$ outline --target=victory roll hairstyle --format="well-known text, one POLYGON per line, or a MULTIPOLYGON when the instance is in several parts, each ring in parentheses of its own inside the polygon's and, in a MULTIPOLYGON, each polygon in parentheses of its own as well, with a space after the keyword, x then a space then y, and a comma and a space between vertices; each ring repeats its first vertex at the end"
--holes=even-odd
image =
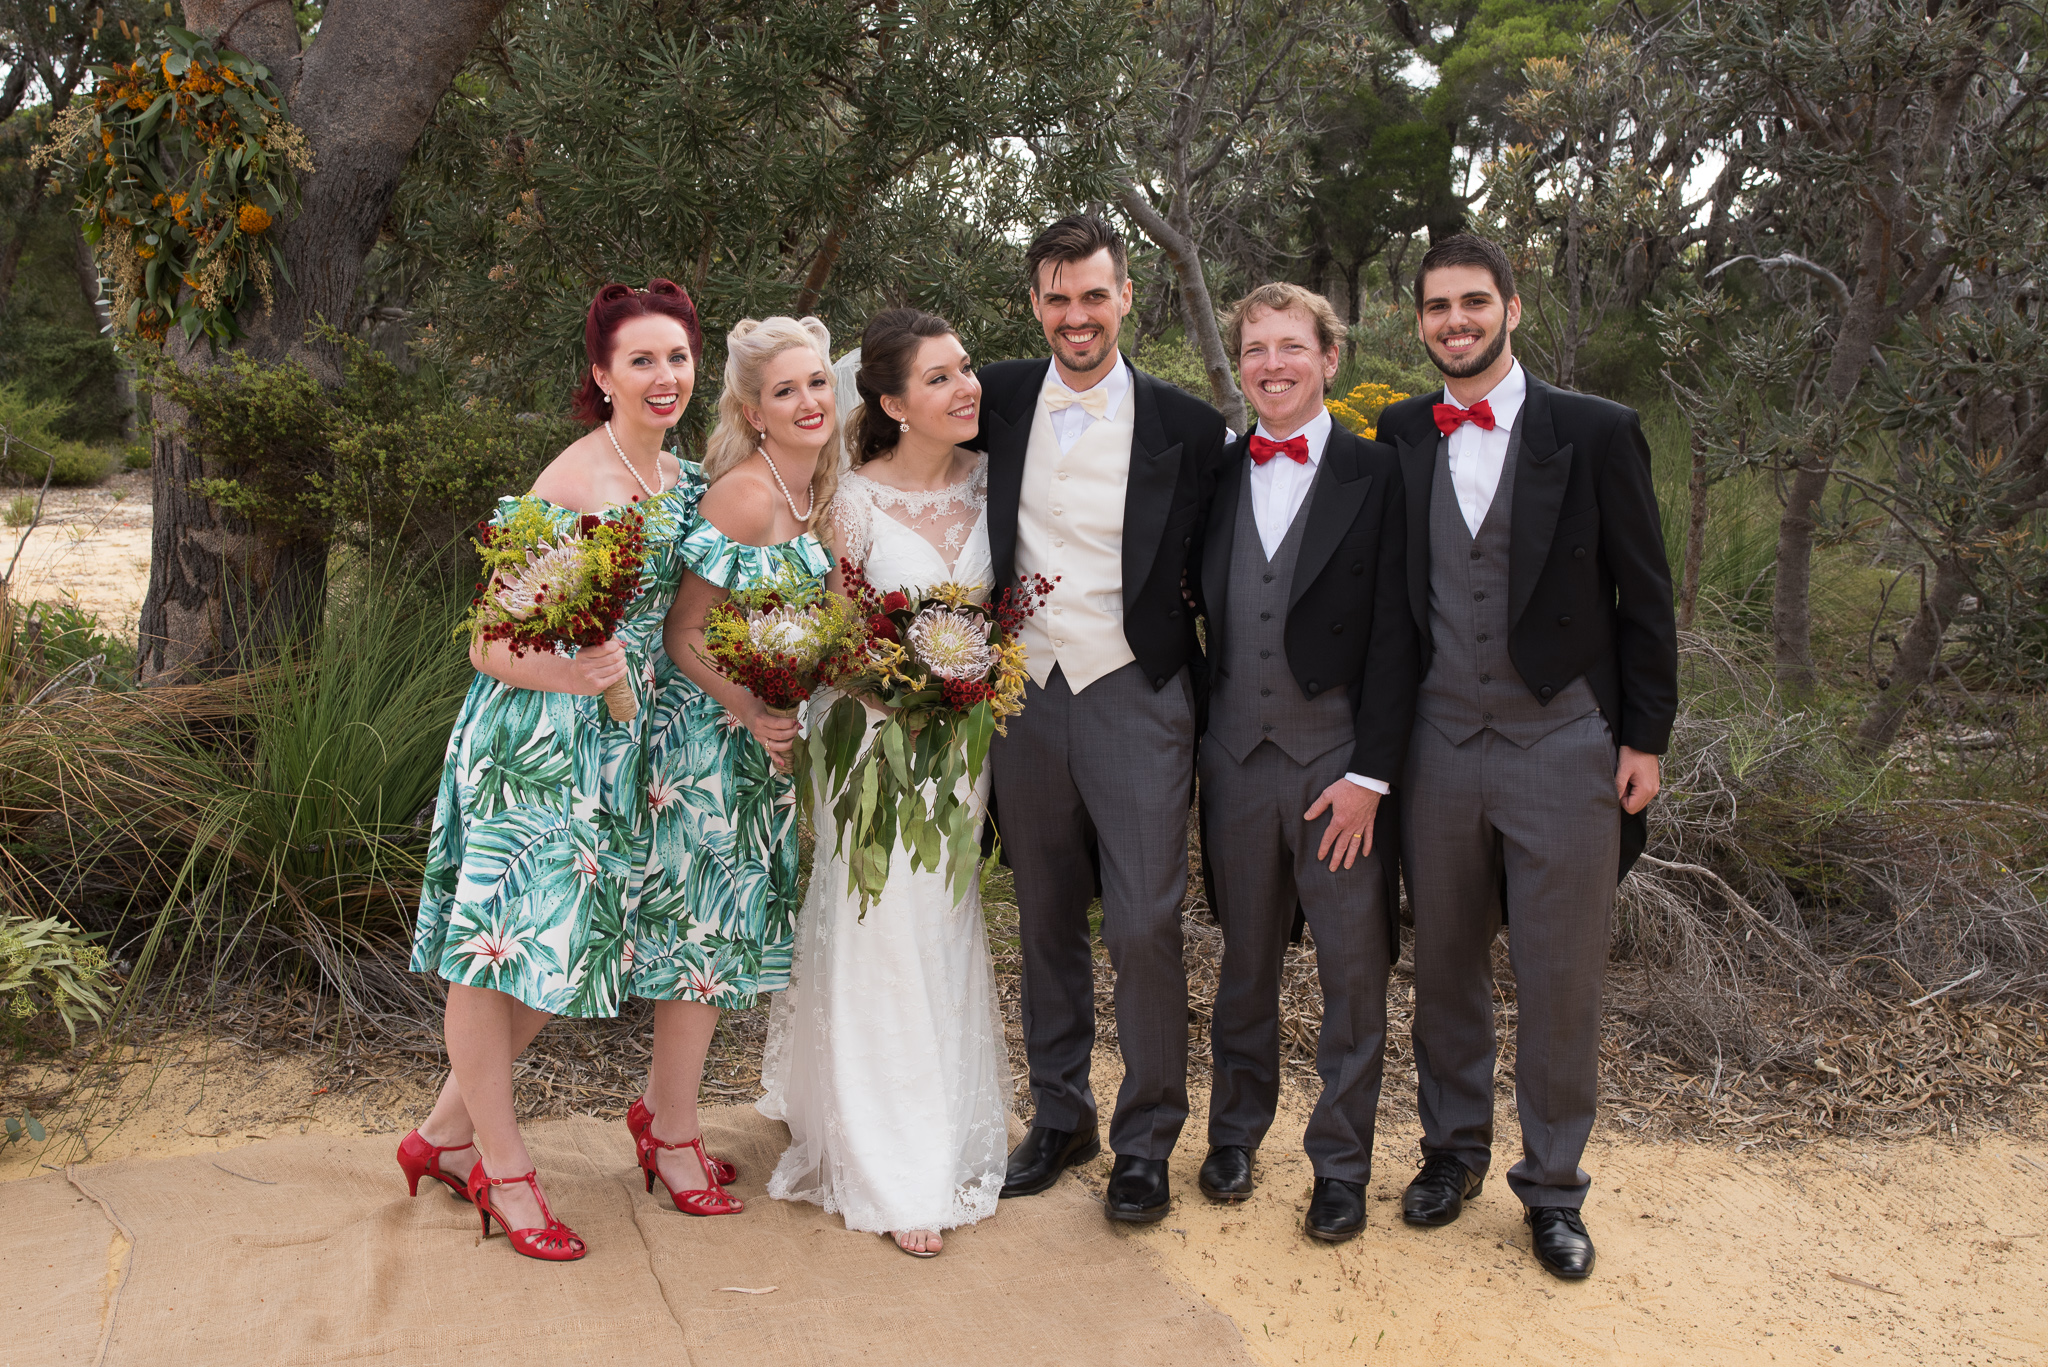
POLYGON ((1513 268, 1504 250, 1491 240, 1474 234, 1460 232, 1432 244, 1423 257, 1414 279, 1414 296, 1416 308, 1419 314, 1424 304, 1424 281, 1431 270, 1461 266, 1478 266, 1490 271, 1503 303, 1516 296, 1513 268))
POLYGON ((1043 229, 1027 248, 1025 262, 1028 287, 1034 295, 1041 291, 1041 267, 1049 263, 1054 266, 1086 260, 1103 250, 1109 251, 1114 266, 1116 282, 1120 285, 1128 278, 1128 256, 1122 237, 1112 225, 1094 215, 1076 214, 1061 218, 1043 229))
MULTIPOLYGON (((707 440, 702 468, 707 485, 740 466, 760 448, 760 434, 746 418, 742 407, 760 408, 762 376, 769 359, 795 347, 807 347, 818 357, 820 365, 830 371, 830 332, 822 321, 810 315, 800 320, 776 315, 765 320, 743 319, 728 335, 723 387, 718 400, 716 426, 707 440)), ((811 485, 814 501, 810 527, 817 527, 836 492, 840 462, 841 439, 836 428, 820 454, 811 485)))
POLYGON ((889 417, 879 401, 883 395, 901 398, 909 391, 912 365, 924 340, 958 333, 946 319, 913 308, 901 307, 879 312, 866 326, 860 348, 861 363, 854 378, 861 403, 844 423, 853 466, 857 467, 895 448, 901 432, 898 421, 889 417))
MULTIPOLYGON (((630 319, 650 315, 668 316, 681 323, 686 332, 693 365, 702 365, 702 328, 693 302, 683 288, 664 278, 655 278, 642 290, 612 281, 600 287, 587 310, 584 341, 590 365, 608 367, 613 356, 617 331, 630 319)), ((572 402, 572 415, 589 426, 601 424, 611 415, 605 394, 588 367, 572 402)))

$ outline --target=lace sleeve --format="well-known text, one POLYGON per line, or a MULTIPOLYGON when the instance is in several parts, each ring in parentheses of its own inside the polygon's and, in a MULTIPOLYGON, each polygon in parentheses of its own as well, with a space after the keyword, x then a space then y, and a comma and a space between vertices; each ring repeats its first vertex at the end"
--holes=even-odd
POLYGON ((858 478, 843 478, 829 510, 830 533, 835 556, 844 559, 857 566, 865 563, 872 545, 872 509, 860 486, 858 478))

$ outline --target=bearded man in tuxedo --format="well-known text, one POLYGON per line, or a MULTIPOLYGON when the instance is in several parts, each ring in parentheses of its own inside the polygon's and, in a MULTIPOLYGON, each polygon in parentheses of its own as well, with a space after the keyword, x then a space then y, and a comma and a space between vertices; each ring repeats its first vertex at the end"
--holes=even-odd
POLYGON ((1322 1088, 1303 1137, 1315 1176, 1304 1230, 1327 1243, 1347 1240, 1362 1230, 1384 1060, 1386 988, 1397 937, 1390 789, 1407 752, 1419 677, 1417 632, 1407 604, 1406 495, 1394 450, 1334 425, 1324 395, 1339 365, 1340 325, 1328 300, 1294 284, 1267 284, 1233 306, 1225 330, 1258 426, 1227 449, 1208 523, 1200 578, 1213 686, 1198 763, 1205 863, 1225 944, 1211 1026, 1214 1077, 1201 1190, 1212 1200, 1234 1203, 1253 1193, 1253 1157, 1275 1117, 1279 1084, 1280 972, 1297 904, 1314 938, 1323 1006, 1316 1061, 1322 1088))
POLYGON ((1580 1214, 1591 1180, 1580 1164, 1595 1115, 1602 986, 1616 881, 1644 846, 1644 809, 1654 796, 1676 708, 1676 639, 1670 580, 1646 443, 1635 411, 1606 400, 1557 388, 1525 373, 1510 340, 1522 314, 1509 260, 1495 243, 1463 233, 1431 245, 1415 278, 1419 336, 1446 386, 1385 409, 1378 431, 1398 451, 1407 497, 1408 590, 1425 670, 1402 785, 1403 856, 1415 926, 1415 1043, 1423 1161, 1402 1202, 1409 1224, 1445 1226, 1479 1193, 1492 1161, 1495 1046, 1490 947, 1506 913, 1518 1008, 1516 1086, 1523 1149, 1506 1182, 1525 1207, 1536 1259, 1555 1276, 1577 1280, 1591 1273, 1595 1249, 1580 1214))
POLYGON ((1192 608, 1185 598, 1227 430, 1210 405, 1128 365, 1116 343, 1133 298, 1123 242, 1106 222, 1077 214, 1046 227, 1025 254, 1031 301, 1052 356, 997 363, 981 371, 980 442, 989 455, 988 532, 998 589, 1039 575, 1055 582, 1050 595, 1022 629, 1029 673, 1024 708, 991 750, 993 813, 1016 881, 1023 957, 1022 1010, 1034 1111, 1032 1129, 1010 1155, 1003 1197, 1031 1196, 1100 1151, 1097 1106, 1089 1081, 1095 1026, 1090 904, 1100 887, 1101 931, 1116 977, 1114 1005, 1125 1072, 1108 1133, 1115 1155, 1105 1209, 1112 1221, 1155 1222, 1170 1206, 1166 1164, 1187 1114, 1188 1003, 1180 914, 1188 876, 1186 832, 1193 780, 1200 653, 1192 608))

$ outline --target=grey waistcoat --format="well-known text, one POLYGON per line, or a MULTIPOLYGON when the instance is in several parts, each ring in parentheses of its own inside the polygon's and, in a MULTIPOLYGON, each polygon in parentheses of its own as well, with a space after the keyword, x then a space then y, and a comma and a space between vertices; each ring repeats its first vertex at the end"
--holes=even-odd
POLYGON ((1268 562, 1259 536, 1250 489, 1250 465, 1247 461, 1240 494, 1232 552, 1223 648, 1212 698, 1208 735, 1240 763, 1263 741, 1270 741, 1297 764, 1309 764, 1337 747, 1355 743, 1355 724, 1347 688, 1332 688, 1308 699, 1285 658, 1284 631, 1294 572, 1310 508, 1322 479, 1321 469, 1272 559, 1268 562))
POLYGON ((1462 744, 1483 729, 1492 729, 1525 749, 1557 729, 1598 709, 1598 703, 1585 677, 1576 678, 1545 706, 1533 695, 1509 656, 1509 575, 1513 490, 1521 443, 1521 423, 1518 415, 1496 492, 1476 537, 1470 532, 1459 505, 1445 458, 1448 438, 1440 439, 1431 495, 1429 603, 1434 655, 1418 699, 1418 712, 1454 744, 1462 744))

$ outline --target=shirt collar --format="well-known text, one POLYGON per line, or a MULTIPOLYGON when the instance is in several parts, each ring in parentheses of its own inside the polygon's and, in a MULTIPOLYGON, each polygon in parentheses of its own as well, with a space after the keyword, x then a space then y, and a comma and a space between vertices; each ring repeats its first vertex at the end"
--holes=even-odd
MULTIPOLYGON (((1109 373, 1092 388, 1101 387, 1106 393, 1108 414, 1114 418, 1132 384, 1129 365, 1120 352, 1109 373)), ((1057 363, 1049 360, 1045 380, 1041 388, 1041 393, 1055 386, 1066 387, 1059 371, 1057 363)))
MULTIPOLYGON (((1333 418, 1327 407, 1321 410, 1294 435, 1304 436, 1307 442, 1307 466, 1312 469, 1318 466, 1333 428, 1333 418)), ((1274 439, 1262 420, 1255 425, 1254 432, 1270 440, 1274 439)))
MULTIPOLYGON (((1512 429, 1527 395, 1527 376, 1518 359, 1511 363, 1510 370, 1490 392, 1473 402, 1487 401, 1494 415, 1497 431, 1505 432, 1512 429)), ((1444 402, 1455 403, 1445 388, 1444 402)))

